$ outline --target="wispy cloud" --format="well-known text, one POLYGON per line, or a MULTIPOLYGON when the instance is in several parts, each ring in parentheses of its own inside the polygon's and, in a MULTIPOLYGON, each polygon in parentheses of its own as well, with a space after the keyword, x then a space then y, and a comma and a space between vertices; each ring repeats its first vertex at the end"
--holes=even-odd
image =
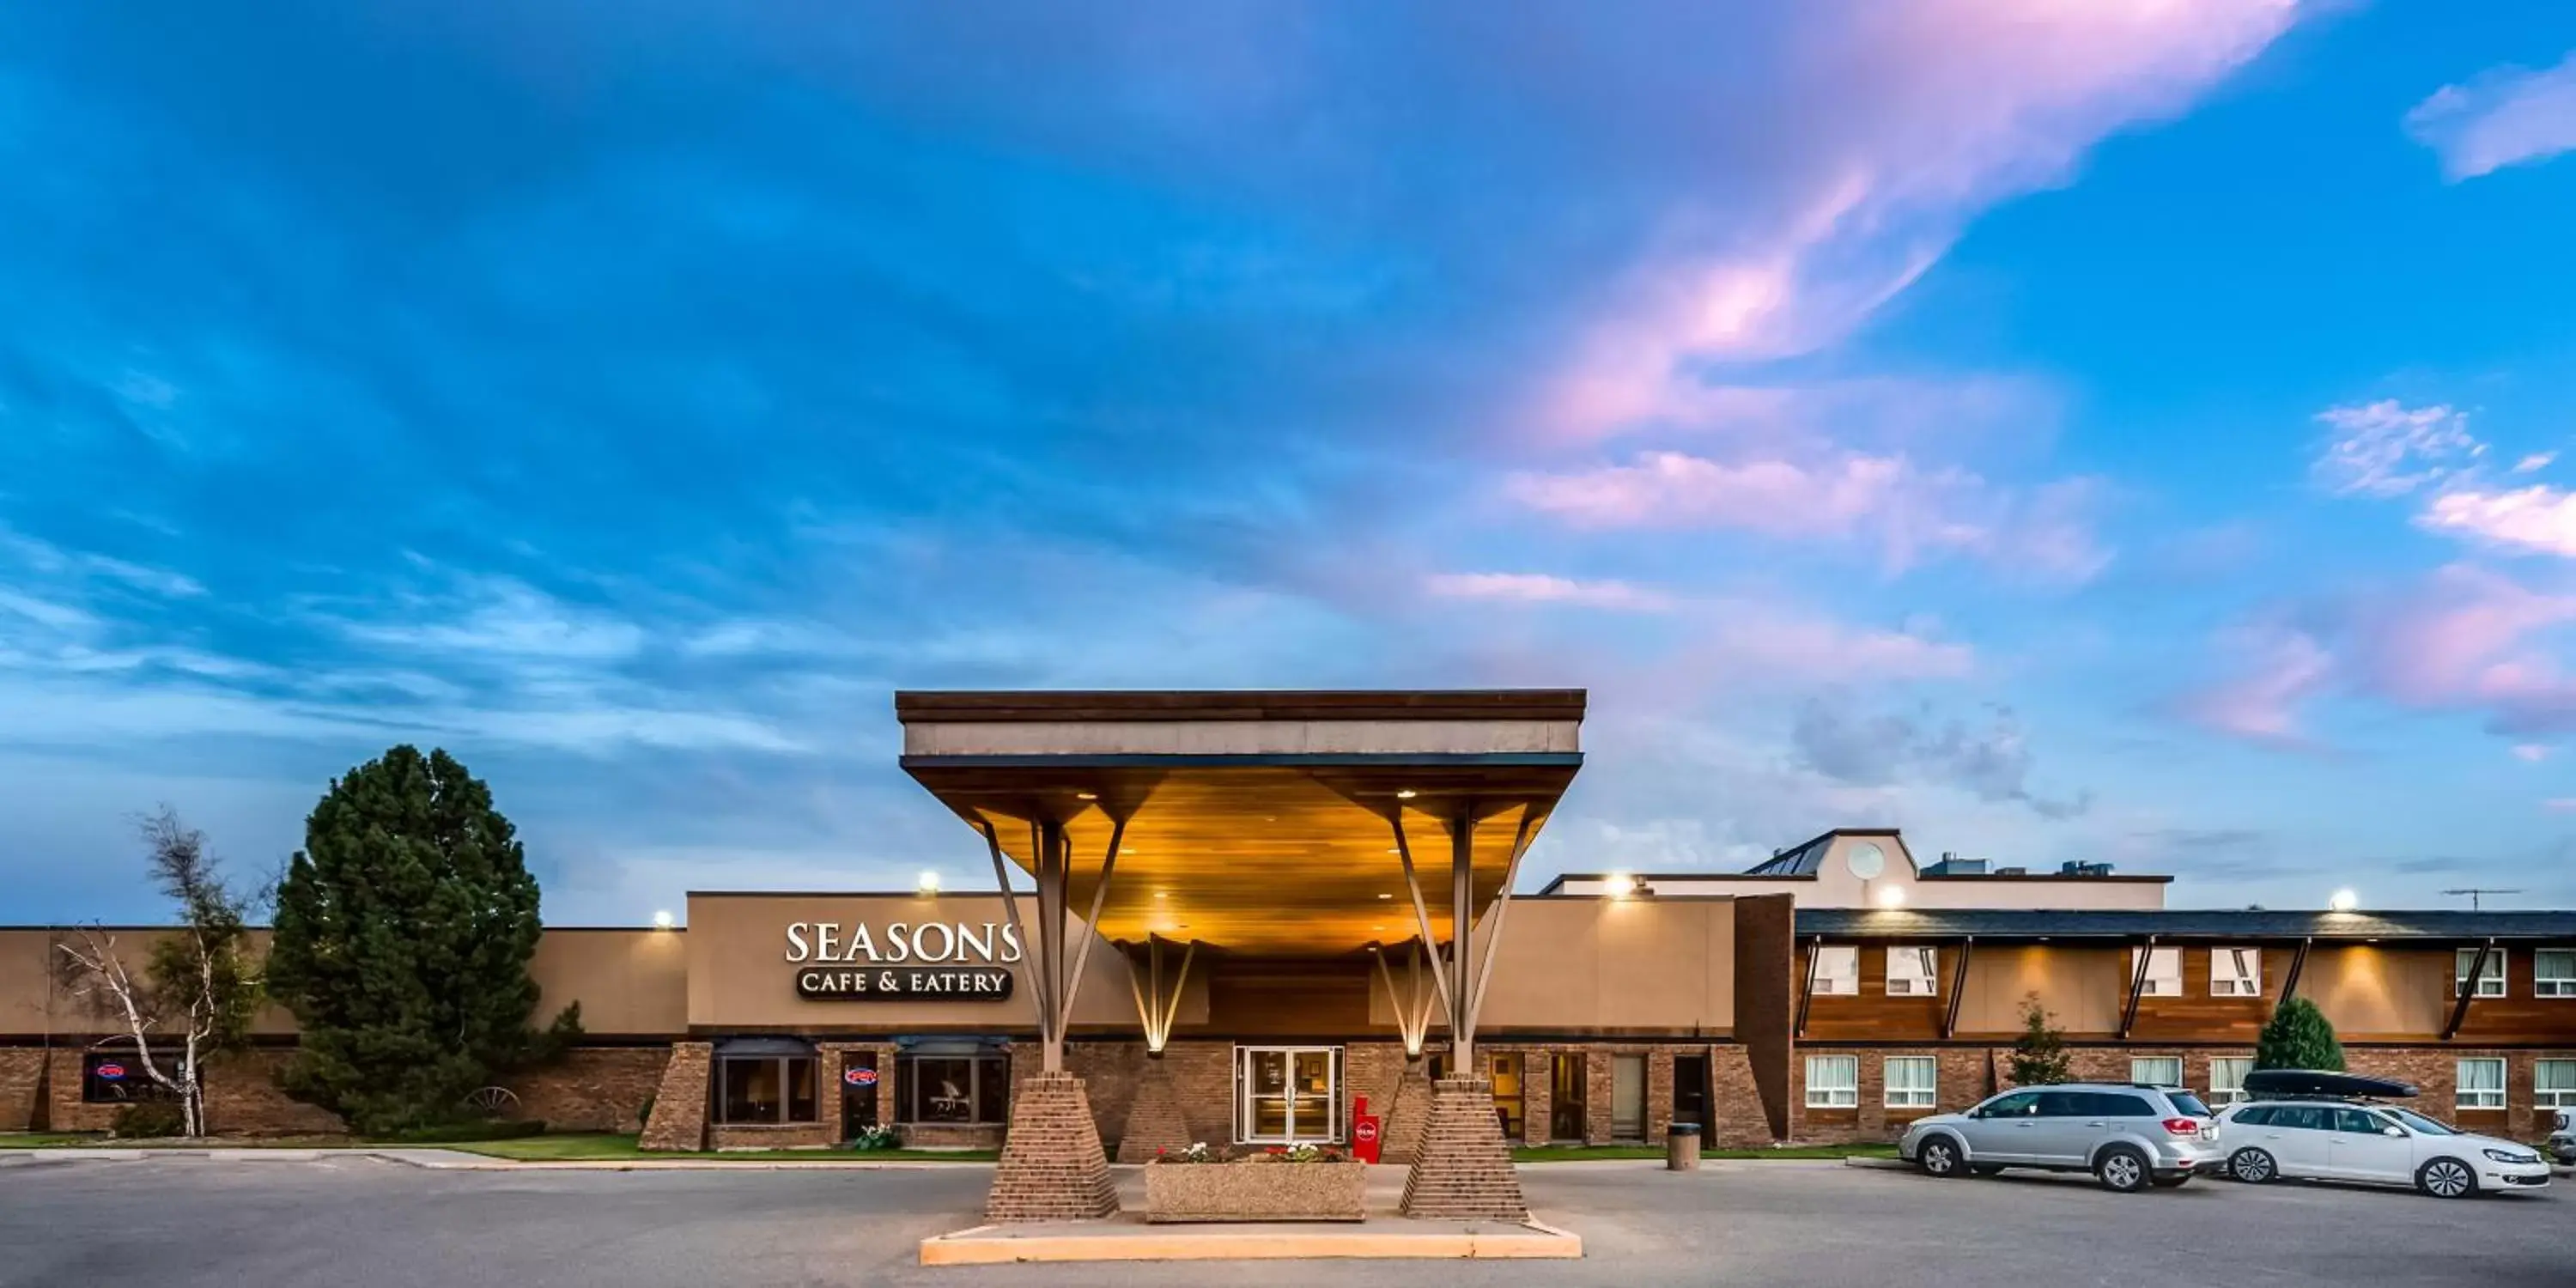
POLYGON ((1486 572, 1435 574, 1423 580, 1427 593, 1446 598, 1486 600, 1541 604, 1556 604, 1636 612, 1667 612, 1675 606, 1675 599, 1667 593, 1617 580, 1583 581, 1546 574, 1486 572))
POLYGON ((2444 404, 2408 408, 2394 399, 2336 407, 2319 412, 2314 419, 2333 431, 2313 469, 2320 482, 2339 494, 2387 497, 2403 495, 2452 477, 2484 455, 2487 446, 2468 433, 2466 414, 2444 404))
POLYGON ((2515 65, 2492 68, 2464 83, 2444 86, 2410 111, 2403 122, 2411 137, 2439 153, 2446 178, 2454 182, 2481 176, 2503 168, 2545 160, 2576 148, 2576 52, 2555 66, 2537 71, 2515 65))

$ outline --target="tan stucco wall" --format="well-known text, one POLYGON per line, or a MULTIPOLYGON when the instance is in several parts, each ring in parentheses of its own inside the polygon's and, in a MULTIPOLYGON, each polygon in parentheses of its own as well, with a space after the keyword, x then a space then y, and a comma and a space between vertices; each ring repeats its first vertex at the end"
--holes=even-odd
MULTIPOLYGON (((0 1035, 18 1037, 56 1035, 93 1035, 123 1030, 121 1017, 96 1011, 88 1000, 55 987, 52 963, 57 959, 56 943, 83 944, 79 930, 46 928, 0 928, 0 1035)), ((165 929, 110 928, 99 933, 112 939, 115 956, 138 977, 147 969, 153 943, 173 932, 165 929)), ((267 1005, 254 1016, 253 1033, 264 1037, 294 1033, 294 1020, 282 1007, 267 1005)), ((266 930, 254 930, 249 935, 254 955, 265 955, 269 935, 266 930)))
MULTIPOLYGON (((791 1028, 800 1031, 1034 1031, 1035 995, 1027 959, 1013 966, 1013 995, 998 1001, 822 1001, 799 997, 794 985, 796 966, 787 960, 786 926, 794 922, 865 923, 881 944, 888 923, 1005 923, 1010 919, 998 896, 692 894, 689 899, 687 1020, 701 1029, 791 1028)), ((1126 960, 1111 944, 1094 941, 1077 1001, 1074 1024, 1137 1025, 1126 960)), ((1024 939, 1033 951, 1038 903, 1028 895, 1019 899, 1024 939)), ((1185 993, 1182 1022, 1204 1022, 1206 994, 1200 990, 1194 1013, 1185 993)))
POLYGON ((685 931, 618 929, 551 929, 541 937, 529 971, 542 990, 535 1022, 542 1025, 570 1001, 579 1000, 584 1032, 599 1036, 676 1035, 685 1030, 688 962, 685 931))
POLYGON ((1980 944, 1972 953, 1957 1026, 1962 1034, 2016 1033, 2022 1028, 2024 1000, 2034 994, 2053 1015, 2056 1028, 2073 1035, 2116 1032, 2130 982, 2123 969, 2127 954, 2122 949, 2080 949, 1980 944))
POLYGON ((2314 948, 2298 982, 2298 992, 2316 1003, 2340 1034, 2440 1033, 2447 1020, 2456 966, 2450 950, 2386 949, 2372 944, 2314 948))
MULTIPOLYGON (((1503 939, 1479 1022, 1482 1029, 1568 1032, 1598 1029, 1686 1030, 1714 1034, 1730 1031, 1734 1022, 1734 907, 1730 900, 1615 900, 1525 898, 1514 901, 1504 923, 1503 939)), ((1381 985, 1372 994, 1371 1022, 1392 1026, 1395 1014, 1381 985)))

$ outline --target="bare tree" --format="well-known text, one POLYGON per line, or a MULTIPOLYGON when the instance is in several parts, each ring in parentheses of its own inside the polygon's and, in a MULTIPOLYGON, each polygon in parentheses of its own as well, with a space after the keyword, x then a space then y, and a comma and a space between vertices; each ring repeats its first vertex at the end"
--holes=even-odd
POLYGON ((189 827, 165 804, 138 824, 156 886, 178 905, 180 925, 152 945, 143 975, 138 976, 117 950, 117 937, 98 924, 76 929, 73 942, 57 941, 59 973, 67 990, 86 997, 93 1010, 119 1025, 120 1033, 97 1044, 102 1047, 130 1042, 146 1079, 169 1092, 180 1106, 186 1135, 205 1134, 205 1064, 209 1057, 245 1042, 261 988, 255 964, 249 959, 246 929, 253 901, 228 885, 201 832, 189 827), (154 1041, 177 1048, 175 1060, 166 1060, 154 1048, 154 1041))

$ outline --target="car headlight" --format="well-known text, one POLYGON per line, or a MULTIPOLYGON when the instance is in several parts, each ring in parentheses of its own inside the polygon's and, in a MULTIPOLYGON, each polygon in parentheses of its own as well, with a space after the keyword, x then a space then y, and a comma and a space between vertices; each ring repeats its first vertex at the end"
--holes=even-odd
POLYGON ((2522 1153, 2499 1149, 2489 1148, 2482 1151, 2487 1158, 2499 1162, 2513 1164, 2531 1164, 2541 1161, 2536 1154, 2522 1153))

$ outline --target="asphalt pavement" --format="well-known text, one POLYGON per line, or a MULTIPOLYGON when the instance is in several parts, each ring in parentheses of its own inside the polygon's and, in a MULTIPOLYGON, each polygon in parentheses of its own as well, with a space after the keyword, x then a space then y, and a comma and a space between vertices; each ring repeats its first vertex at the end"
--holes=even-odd
POLYGON ((437 1172, 382 1159, 321 1157, 309 1160, 14 1161, 0 1168, 0 1285, 239 1285, 243 1288, 681 1286, 985 1284, 1145 1285, 1706 1284, 1881 1288, 1897 1284, 2155 1285, 2480 1285, 2491 1288, 2576 1284, 2576 1194, 2553 1191, 2449 1203, 2409 1193, 2296 1185, 2252 1187, 2199 1180, 2182 1189, 2119 1197, 2079 1179, 2039 1177, 1935 1181, 1906 1173, 1797 1162, 1711 1163, 1697 1174, 1666 1174, 1651 1164, 1534 1165, 1523 1170, 1533 1209, 1587 1239, 1584 1261, 1539 1263, 1398 1262, 1063 1265, 926 1270, 913 1261, 920 1238, 973 1223, 990 1168, 964 1165, 881 1171, 437 1172))

